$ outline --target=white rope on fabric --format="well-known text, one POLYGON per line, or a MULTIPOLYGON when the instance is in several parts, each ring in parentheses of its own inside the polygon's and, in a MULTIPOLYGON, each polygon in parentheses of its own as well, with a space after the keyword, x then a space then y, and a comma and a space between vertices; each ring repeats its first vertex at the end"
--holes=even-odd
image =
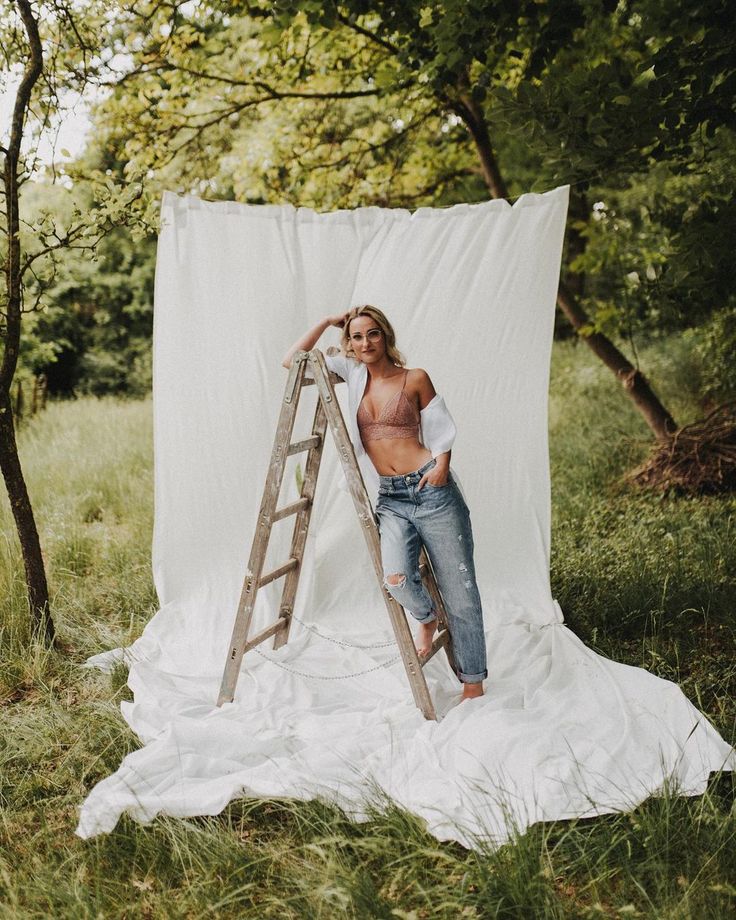
POLYGON ((307 629, 324 639, 344 647, 362 650, 374 649, 395 646, 397 642, 395 638, 386 642, 364 645, 359 645, 347 642, 324 634, 292 613, 290 617, 298 622, 307 629))
POLYGON ((310 679, 331 681, 349 679, 366 674, 388 667, 401 659, 401 654, 397 655, 386 661, 364 670, 347 674, 333 675, 321 675, 313 674, 292 668, 277 661, 264 654, 256 648, 252 649, 260 656, 280 668, 303 677, 310 679))
MULTIPOLYGON (((263 658, 278 667, 295 674, 309 679, 324 680, 338 680, 349 679, 388 667, 402 659, 400 654, 374 666, 360 671, 337 675, 319 675, 306 672, 285 665, 266 655, 258 649, 252 649, 263 658)), ((364 650, 396 646, 396 639, 380 643, 365 645, 357 645, 324 634, 292 613, 291 617, 307 629, 326 641, 332 642, 343 647, 364 650)))

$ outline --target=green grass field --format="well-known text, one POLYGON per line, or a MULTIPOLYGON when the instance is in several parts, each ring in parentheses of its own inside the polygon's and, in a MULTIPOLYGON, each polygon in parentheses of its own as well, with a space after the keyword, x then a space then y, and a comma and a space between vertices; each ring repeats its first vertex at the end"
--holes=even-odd
MULTIPOLYGON (((46 559, 60 650, 48 652, 30 643, 19 550, 5 495, 0 503, 3 539, 0 549, 0 713, 3 726, 0 771, 0 918, 400 918, 655 918, 703 920, 736 916, 736 822, 733 775, 718 776, 702 798, 679 798, 674 791, 646 803, 631 814, 539 825, 494 853, 438 843, 416 818, 387 801, 366 824, 353 825, 338 810, 318 802, 240 800, 216 817, 181 820, 162 818, 145 828, 124 817, 112 834, 83 842, 74 835, 78 806, 95 782, 116 769, 124 755, 138 745, 119 712, 120 699, 130 698, 122 668, 107 676, 80 666, 88 655, 135 640, 157 607, 150 566, 153 507, 151 402, 84 399, 71 403, 53 403, 23 426, 18 439, 46 559)), ((601 653, 676 681, 730 743, 736 739, 734 636, 736 629, 736 497, 699 499, 634 495, 618 488, 619 476, 647 453, 648 431, 613 379, 584 347, 564 343, 554 347, 550 402, 550 441, 553 501, 552 583, 568 624, 586 643, 601 653)), ((680 424, 697 418, 698 367, 680 339, 640 350, 642 367, 680 424)))

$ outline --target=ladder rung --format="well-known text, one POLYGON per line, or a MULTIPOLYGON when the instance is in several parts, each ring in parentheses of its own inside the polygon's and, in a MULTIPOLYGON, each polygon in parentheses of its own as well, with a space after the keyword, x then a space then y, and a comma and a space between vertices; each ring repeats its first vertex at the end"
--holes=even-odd
POLYGON ((271 518, 271 522, 275 522, 309 507, 311 503, 309 498, 304 497, 299 499, 293 503, 283 507, 274 512, 271 518))
POLYGON ((319 435, 314 435, 306 439, 296 442, 290 444, 287 451, 287 456, 290 455, 315 448, 319 446, 321 442, 321 439, 319 435))
POLYGON ((420 663, 422 667, 433 657, 436 652, 446 644, 449 638, 449 633, 447 629, 442 629, 434 639, 429 653, 425 656, 420 658, 420 663))
POLYGON ((251 639, 247 641, 244 647, 244 653, 253 648, 268 638, 286 627, 288 622, 288 618, 280 617, 278 620, 260 632, 251 639))
POLYGON ((258 586, 261 587, 277 579, 291 571, 299 565, 299 560, 293 557, 286 563, 263 576, 259 579, 258 586))
MULTIPOLYGON (((338 375, 334 372, 328 370, 327 375, 330 381, 333 385, 344 382, 343 378, 338 375)), ((301 387, 315 385, 315 381, 313 377, 308 377, 305 375, 302 380, 301 387)))

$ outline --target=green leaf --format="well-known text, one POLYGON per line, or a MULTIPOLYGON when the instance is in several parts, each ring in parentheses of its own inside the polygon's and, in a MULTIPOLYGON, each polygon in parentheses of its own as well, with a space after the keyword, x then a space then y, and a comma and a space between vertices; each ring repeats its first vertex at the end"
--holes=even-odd
POLYGON ((374 72, 374 80, 377 87, 381 89, 387 89, 393 85, 396 79, 396 73, 394 68, 386 65, 382 65, 374 72))
POLYGON ((637 76, 634 81, 633 80, 634 85, 639 85, 646 84, 650 82, 656 78, 654 67, 653 65, 639 74, 637 76))
POLYGON ((273 24, 266 25, 260 32, 259 36, 261 40, 266 47, 274 47, 280 43, 282 35, 282 30, 280 26, 273 24))
POLYGON ((419 25, 422 29, 432 24, 433 18, 433 11, 431 7, 422 7, 420 10, 420 16, 419 25))

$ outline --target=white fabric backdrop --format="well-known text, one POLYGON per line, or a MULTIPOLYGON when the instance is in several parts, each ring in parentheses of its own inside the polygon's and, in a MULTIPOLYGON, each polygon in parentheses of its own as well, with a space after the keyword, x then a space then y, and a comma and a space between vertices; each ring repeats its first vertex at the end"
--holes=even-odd
MULTIPOLYGON (((155 509, 152 565, 161 608, 133 647, 96 656, 90 663, 103 668, 122 655, 129 661, 134 702, 121 704, 125 718, 145 745, 94 788, 82 807, 77 833, 84 837, 111 830, 124 810, 145 822, 157 815, 215 814, 236 796, 325 797, 360 821, 366 800, 379 788, 424 819, 433 835, 472 846, 477 837, 506 840, 510 821, 522 828, 535 821, 629 809, 673 775, 691 795, 703 791, 709 772, 722 767, 731 750, 674 684, 592 653, 566 627, 549 585, 550 523, 547 399, 554 310, 569 191, 566 185, 543 195, 525 194, 511 207, 505 200, 417 211, 369 207, 321 214, 306 208, 214 202, 164 193, 156 272, 154 320, 155 509), (275 653, 269 643, 246 654, 234 704, 214 707, 254 529, 287 372, 279 363, 289 345, 324 316, 363 302, 375 303, 391 318, 409 365, 426 368, 459 426, 452 457, 471 510, 478 581, 484 607, 489 671, 485 697, 457 705, 461 687, 441 654, 424 669, 441 720, 429 723, 415 707, 396 647, 354 648, 390 642, 393 637, 378 586, 331 438, 325 450, 295 614, 312 628, 294 622, 290 643, 275 653)), ((282 580, 260 591, 252 632, 275 619, 282 580)), ((286 561, 293 518, 274 528, 265 570, 286 561)), ((294 438, 307 437, 316 396, 310 387, 303 395, 294 438)), ((280 505, 297 497, 294 470, 301 456, 289 458, 280 505)), ((324 350, 340 338, 332 328, 318 344, 324 350)), ((346 413, 345 384, 337 390, 346 413)))

